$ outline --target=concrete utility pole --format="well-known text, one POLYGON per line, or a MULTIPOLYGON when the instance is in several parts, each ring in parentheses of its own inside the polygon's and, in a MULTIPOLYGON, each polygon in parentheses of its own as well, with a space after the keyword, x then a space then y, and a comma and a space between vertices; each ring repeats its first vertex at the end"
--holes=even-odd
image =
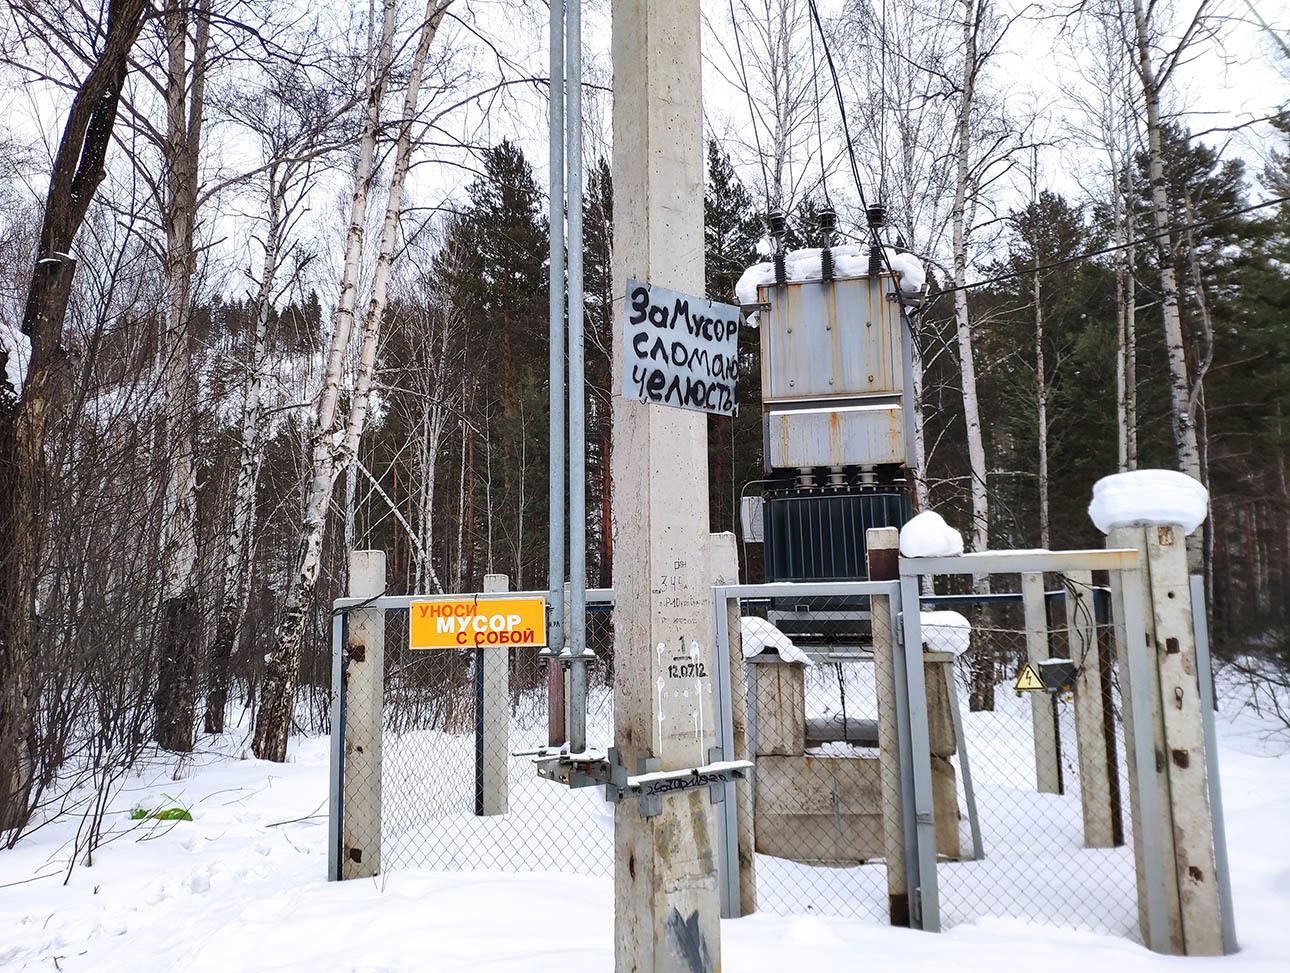
MULTIPOLYGON (((662 771, 704 765, 713 739, 712 654, 705 415, 626 399, 613 398, 613 574, 615 585, 615 748, 628 773, 639 773, 653 757, 662 771)), ((614 271, 616 302, 622 302, 628 277, 696 295, 704 292, 703 161, 700 79, 699 0, 615 0, 613 5, 614 271)), ((711 972, 719 968, 719 900, 714 816, 706 787, 663 796, 659 815, 643 816, 635 800, 618 803, 615 813, 616 970, 711 972)), ((622 389, 622 329, 614 326, 612 389, 622 389)))

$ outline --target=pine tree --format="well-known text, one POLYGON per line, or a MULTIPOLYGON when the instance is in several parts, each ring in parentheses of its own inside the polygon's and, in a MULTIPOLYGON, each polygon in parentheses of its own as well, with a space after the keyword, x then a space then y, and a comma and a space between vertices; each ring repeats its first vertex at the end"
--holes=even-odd
MULTIPOLYGON (((709 420, 709 493, 711 530, 715 531, 738 530, 738 497, 746 484, 762 477, 759 338, 756 329, 743 327, 738 338, 740 373, 736 391, 737 416, 712 416, 709 420)), ((736 282, 746 267, 758 261, 757 245, 762 235, 760 218, 751 195, 738 179, 728 157, 713 139, 708 143, 708 169, 705 202, 705 280, 708 298, 731 303, 736 282)))

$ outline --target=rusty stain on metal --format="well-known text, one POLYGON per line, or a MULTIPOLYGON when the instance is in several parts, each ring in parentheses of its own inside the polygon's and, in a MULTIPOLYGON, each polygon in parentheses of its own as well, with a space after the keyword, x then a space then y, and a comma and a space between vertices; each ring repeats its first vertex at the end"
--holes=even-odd
POLYGON ((768 448, 778 437, 778 450, 768 449, 768 468, 905 462, 907 446, 901 400, 904 390, 899 311, 884 300, 883 278, 856 277, 824 282, 816 280, 761 288, 768 307, 762 322, 762 400, 768 448))

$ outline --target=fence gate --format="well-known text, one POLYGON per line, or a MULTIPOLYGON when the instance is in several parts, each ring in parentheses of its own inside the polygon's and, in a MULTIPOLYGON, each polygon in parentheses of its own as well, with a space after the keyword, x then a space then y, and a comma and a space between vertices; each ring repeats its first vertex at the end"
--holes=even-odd
POLYGON ((887 868, 888 861, 912 862, 913 819, 912 774, 903 691, 905 662, 900 642, 892 638, 901 593, 895 581, 770 584, 714 588, 718 658, 729 659, 733 691, 718 727, 724 752, 755 761, 751 784, 730 785, 738 799, 725 801, 727 857, 739 860, 738 884, 724 895, 725 915, 740 915, 755 910, 787 914, 820 913, 908 923, 911 885, 904 867, 887 868))

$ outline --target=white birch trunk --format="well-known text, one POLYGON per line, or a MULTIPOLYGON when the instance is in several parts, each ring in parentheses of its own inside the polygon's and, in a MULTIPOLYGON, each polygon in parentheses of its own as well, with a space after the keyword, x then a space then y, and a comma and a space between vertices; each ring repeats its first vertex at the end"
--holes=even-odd
MULTIPOLYGON (((972 542, 974 550, 987 550, 989 520, 987 472, 980 418, 971 326, 966 291, 956 290, 954 297, 955 319, 971 480, 972 542)), ((966 284, 968 238, 967 209, 972 177, 969 161, 970 125, 977 75, 976 27, 980 20, 979 0, 963 0, 963 50, 964 64, 961 101, 957 125, 955 195, 952 213, 952 241, 955 284, 966 284)))
MULTIPOLYGON (((1179 304, 1179 292, 1173 260, 1173 243, 1170 228, 1169 202, 1164 174, 1160 110, 1160 92, 1151 55, 1148 17, 1140 0, 1133 0, 1139 75, 1145 100, 1149 164, 1150 202, 1155 232, 1161 235, 1157 243, 1160 263, 1162 320, 1169 371, 1172 424, 1179 470, 1198 480, 1203 479, 1179 304)), ((1189 566, 1194 570, 1201 567, 1201 538, 1194 532, 1188 540, 1189 566)))
POLYGON ((263 388, 267 377, 267 333, 285 218, 281 187, 271 174, 269 192, 269 225, 266 237, 263 271, 256 296, 254 327, 247 389, 242 410, 238 469, 224 560, 222 600, 218 612, 215 638, 211 650, 210 681, 207 693, 205 729, 208 733, 223 733, 229 686, 229 663, 249 591, 247 567, 253 547, 252 532, 256 509, 255 494, 263 452, 264 420, 263 388))
POLYGON ((323 530, 335 477, 336 422, 343 364, 352 334, 366 218, 385 81, 392 57, 396 0, 384 0, 381 40, 370 83, 356 172, 338 306, 312 430, 310 474, 305 492, 304 511, 297 565, 288 587, 282 621, 277 630, 263 683, 252 750, 260 759, 285 760, 307 600, 316 583, 320 565, 323 530))
MULTIPOLYGON (((466 558, 464 550, 465 516, 467 484, 466 480, 467 466, 467 438, 472 432, 463 418, 460 423, 461 438, 459 464, 457 523, 453 585, 455 592, 462 589, 466 558)), ((463 376, 463 392, 462 407, 466 405, 464 392, 465 380, 463 376)))
POLYGON ((166 312, 162 359, 164 446, 167 468, 163 510, 163 620, 155 702, 157 742, 166 749, 184 753, 192 750, 196 691, 197 598, 196 594, 197 518, 195 451, 195 380, 189 331, 192 278, 196 268, 194 237, 197 215, 197 189, 204 102, 204 83, 209 41, 211 0, 200 0, 193 26, 194 45, 190 72, 188 57, 188 5, 172 0, 164 12, 167 43, 166 193, 162 216, 165 233, 166 312))
POLYGON ((319 575, 326 515, 339 467, 353 465, 368 412, 377 350, 386 303, 402 204, 402 190, 412 158, 412 132, 422 75, 430 47, 449 3, 430 0, 405 91, 381 242, 362 337, 349 415, 340 442, 335 445, 333 436, 342 360, 352 328, 357 276, 381 100, 381 81, 390 64, 393 36, 393 0, 385 0, 382 42, 361 149, 359 177, 356 181, 341 298, 315 434, 315 460, 304 521, 298 565, 264 682, 263 697, 255 727, 254 753, 262 759, 285 761, 304 624, 304 611, 319 575))

